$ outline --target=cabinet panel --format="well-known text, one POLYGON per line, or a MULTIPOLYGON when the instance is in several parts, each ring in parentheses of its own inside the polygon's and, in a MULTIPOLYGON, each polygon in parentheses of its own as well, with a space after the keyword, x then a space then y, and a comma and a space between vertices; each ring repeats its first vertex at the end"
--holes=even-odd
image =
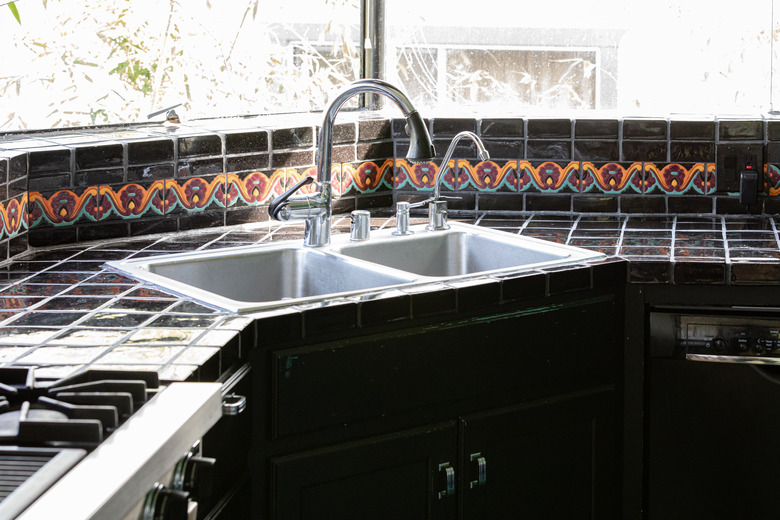
POLYGON ((453 421, 431 427, 412 430, 273 459, 271 463, 273 483, 273 519, 324 520, 407 519, 411 520, 456 519, 457 502, 454 493, 439 494, 447 490, 447 477, 457 478, 457 428, 453 421))
POLYGON ((619 378, 618 346, 622 328, 615 302, 611 295, 580 300, 575 299, 494 316, 475 318, 307 347, 281 350, 272 354, 273 368, 271 424, 274 438, 332 427, 341 427, 369 419, 387 421, 394 416, 418 417, 417 424, 444 420, 458 415, 602 384, 614 384, 619 378))
POLYGON ((610 388, 601 388, 468 417, 461 424, 464 442, 463 481, 464 518, 468 520, 483 519, 497 520, 522 518, 557 519, 616 518, 619 501, 619 435, 615 426, 616 414, 615 392, 610 388), (479 462, 483 464, 482 483, 479 472, 479 462))

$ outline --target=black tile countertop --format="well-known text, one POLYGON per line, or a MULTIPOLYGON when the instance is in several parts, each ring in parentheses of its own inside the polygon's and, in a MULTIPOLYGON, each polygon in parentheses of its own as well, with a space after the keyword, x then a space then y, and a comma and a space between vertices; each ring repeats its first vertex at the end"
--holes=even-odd
MULTIPOLYGON (((780 283, 780 241, 777 218, 733 216, 632 216, 532 213, 501 217, 483 214, 469 221, 479 225, 604 252, 608 259, 590 264, 588 269, 556 269, 546 272, 535 271, 504 279, 487 278, 474 281, 433 285, 244 316, 213 309, 186 298, 175 296, 102 268, 104 261, 202 249, 212 249, 303 237, 301 225, 270 223, 73 245, 31 252, 0 269, 0 366, 36 366, 36 376, 43 379, 64 377, 85 367, 158 371, 163 381, 216 379, 227 367, 243 357, 244 352, 258 337, 271 339, 305 334, 332 333, 339 330, 469 309, 468 307, 613 283, 616 276, 638 283, 766 285, 780 283), (263 318, 257 327, 254 318, 263 318)), ((348 232, 349 218, 335 218, 334 232, 348 232)), ((393 226, 393 218, 373 218, 374 227, 393 226)))

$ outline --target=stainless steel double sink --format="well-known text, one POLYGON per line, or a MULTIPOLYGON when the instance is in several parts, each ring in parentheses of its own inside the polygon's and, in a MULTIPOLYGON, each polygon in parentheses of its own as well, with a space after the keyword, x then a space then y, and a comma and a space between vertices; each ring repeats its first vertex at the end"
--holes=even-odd
POLYGON ((348 234, 333 235, 331 245, 320 248, 305 248, 301 241, 288 241, 108 262, 109 267, 135 279, 148 282, 169 292, 188 297, 233 312, 244 313, 439 281, 458 280, 496 274, 506 274, 548 267, 566 265, 603 257, 601 253, 461 223, 452 223, 448 231, 427 231, 424 225, 410 227, 414 234, 396 237, 390 228, 373 232, 369 241, 351 242, 348 234))

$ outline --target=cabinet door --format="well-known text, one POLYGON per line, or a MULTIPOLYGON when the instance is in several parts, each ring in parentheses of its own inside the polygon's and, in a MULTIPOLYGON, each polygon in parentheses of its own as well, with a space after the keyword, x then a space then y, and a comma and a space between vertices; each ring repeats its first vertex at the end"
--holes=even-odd
POLYGON ((466 520, 483 519, 594 519, 617 518, 619 499, 619 423, 616 419, 618 408, 615 391, 609 386, 585 392, 580 392, 468 417, 461 424, 464 446, 462 493, 466 520))
POLYGON ((427 428, 416 429, 288 456, 274 458, 271 462, 273 496, 272 519, 353 520, 379 519, 398 520, 456 519, 457 510, 456 492, 457 462, 457 426, 452 421, 427 428))

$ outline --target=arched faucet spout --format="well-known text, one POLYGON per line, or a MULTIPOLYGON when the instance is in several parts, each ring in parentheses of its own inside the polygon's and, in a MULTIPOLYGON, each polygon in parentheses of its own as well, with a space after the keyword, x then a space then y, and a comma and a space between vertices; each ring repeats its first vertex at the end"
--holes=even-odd
POLYGON ((375 79, 363 79, 353 83, 333 100, 325 111, 318 142, 317 163, 317 192, 303 196, 290 196, 304 184, 299 183, 279 197, 283 200, 274 206, 272 217, 281 220, 305 219, 304 243, 306 246, 317 247, 328 245, 330 241, 330 221, 332 213, 332 199, 331 176, 334 122, 337 114, 348 100, 358 94, 367 93, 381 94, 393 101, 402 111, 407 121, 407 128, 410 135, 410 145, 407 157, 411 162, 429 162, 435 157, 435 151, 424 121, 404 93, 392 85, 384 81, 375 79))

